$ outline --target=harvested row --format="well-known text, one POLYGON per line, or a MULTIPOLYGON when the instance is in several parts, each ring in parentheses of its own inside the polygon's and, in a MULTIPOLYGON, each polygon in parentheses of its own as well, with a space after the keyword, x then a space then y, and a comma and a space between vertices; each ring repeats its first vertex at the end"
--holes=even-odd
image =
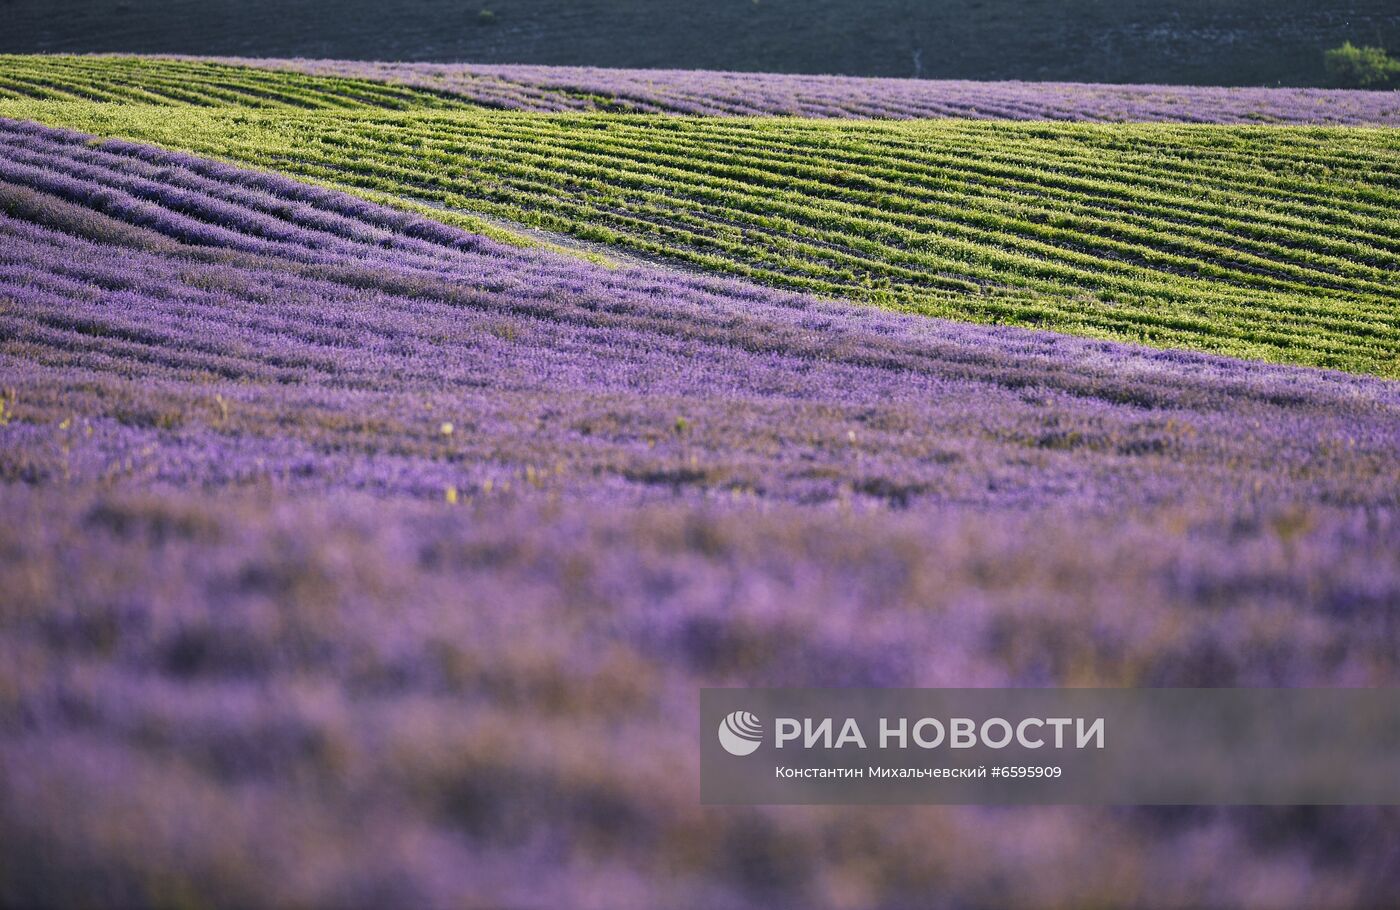
POLYGON ((962 81, 671 70, 640 70, 575 67, 226 58, 231 63, 312 74, 371 79, 459 94, 487 105, 534 111, 581 109, 716 116, 773 115, 830 118, 951 118, 1136 122, 1347 125, 1400 125, 1400 93, 1351 90, 962 81))
POLYGON ((1084 335, 1400 377, 1400 224, 1400 136, 1390 131, 1138 125, 1107 126, 952 122, 893 123, 474 113, 321 115, 305 113, 11 104, 10 111, 41 120, 193 151, 350 188, 481 213, 777 286, 960 320, 1027 325, 1084 335))
POLYGON ((1223 810, 1197 815, 1056 808, 809 812, 696 808, 694 691, 700 686, 1394 685, 1400 586, 1400 383, 879 312, 733 282, 640 268, 619 270, 506 246, 336 192, 125 142, 0 121, 0 680, 0 904, 142 902, 198 892, 238 905, 573 906, 590 893, 605 907, 722 906, 916 905, 933 888, 957 904, 996 906, 1009 887, 1043 905, 1141 904, 1181 876, 1244 904, 1288 852, 1290 896, 1355 904, 1394 887, 1394 817, 1385 809, 1223 810), (1109 861, 1137 872, 1107 885, 1092 873, 1109 861), (1017 855, 1010 873, 968 858, 1017 855), (881 863, 852 858, 852 833, 881 863))
POLYGON ((365 78, 305 76, 284 72, 272 74, 262 70, 204 60, 162 60, 134 57, 40 56, 0 55, 0 99, 77 100, 116 103, 211 106, 222 105, 253 108, 338 109, 365 107, 393 109, 453 108, 468 104, 454 96, 365 78))
POLYGON ((140 103, 325 108, 367 105, 386 108, 476 106, 534 112, 594 111, 717 116, 795 116, 817 118, 964 119, 1301 125, 1400 126, 1400 93, 1356 90, 956 81, 638 69, 239 58, 0 55, 0 98, 81 99, 140 103))

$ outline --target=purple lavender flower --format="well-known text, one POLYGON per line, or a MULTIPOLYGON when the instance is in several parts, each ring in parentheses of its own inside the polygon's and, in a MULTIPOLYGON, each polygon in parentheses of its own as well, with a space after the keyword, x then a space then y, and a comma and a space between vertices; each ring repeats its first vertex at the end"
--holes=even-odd
POLYGON ((809 117, 910 119, 951 117, 982 119, 1400 126, 1400 92, 1293 88, 1251 88, 905 79, 674 70, 643 70, 517 65, 454 64, 224 58, 224 62, 317 74, 377 80, 459 94, 484 105, 531 111, 600 110, 701 115, 785 115, 809 117))

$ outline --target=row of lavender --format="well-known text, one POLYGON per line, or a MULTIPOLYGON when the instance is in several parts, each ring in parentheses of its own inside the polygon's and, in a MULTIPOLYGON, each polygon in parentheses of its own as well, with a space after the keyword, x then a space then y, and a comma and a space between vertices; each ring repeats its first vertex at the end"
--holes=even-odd
POLYGON ((859 906, 1061 904, 1352 904, 1399 890, 1400 815, 1388 810, 1178 812, 702 810, 696 805, 694 688, 701 685, 1395 685, 1400 651, 1400 385, 1385 381, 872 312, 732 283, 646 269, 615 270, 509 247, 325 190, 139 146, 7 122, 0 130, 0 723, 0 901, 155 903, 585 906, 859 906))
POLYGON ((518 65, 452 64, 226 58, 226 62, 313 74, 376 80, 459 95, 489 106, 531 111, 599 110, 717 116, 742 115, 782 115, 831 118, 953 118, 1127 122, 1291 124, 1400 126, 1400 92, 1287 88, 1249 88, 927 80, 671 70, 638 70, 518 65))
MULTIPOLYGON (((1140 505, 1184 499, 1388 503, 1394 498, 1397 387, 1390 383, 1064 337, 879 314, 743 285, 658 271, 613 270, 555 255, 501 247, 450 227, 284 180, 121 142, 97 144, 41 127, 13 125, 5 129, 0 167, 9 211, 3 256, 11 343, 28 352, 24 374, 8 377, 28 414, 85 403, 94 418, 128 400, 132 412, 162 414, 205 443, 156 473, 162 482, 203 482, 213 470, 237 478, 245 458, 284 468, 306 458, 338 469, 310 474, 314 487, 343 486, 372 464, 378 472, 355 483, 382 493, 439 494, 449 482, 469 493, 530 464, 549 476, 544 486, 629 493, 658 486, 826 503, 848 494, 903 503, 1140 505), (89 380, 103 364, 123 378, 100 396, 89 380), (289 462, 250 442, 273 434, 289 462), (40 349, 45 364, 72 366, 80 381, 32 363, 40 349), (368 440, 382 457, 360 458, 368 440), (215 394, 220 425, 208 426, 215 394), (281 418, 307 414, 304 426, 281 418)), ((93 435, 119 447, 135 429, 118 421, 93 435)), ((24 431, 46 439, 54 430, 41 420, 23 422, 24 431)), ((75 455, 64 475, 93 476, 75 455)))

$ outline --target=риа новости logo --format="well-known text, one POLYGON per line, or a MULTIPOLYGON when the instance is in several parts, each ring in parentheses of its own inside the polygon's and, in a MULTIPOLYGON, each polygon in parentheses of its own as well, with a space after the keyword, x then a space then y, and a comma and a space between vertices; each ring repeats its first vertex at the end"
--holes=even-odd
POLYGON ((745 756, 754 752, 761 745, 762 735, 762 725, 758 717, 748 711, 734 711, 724 718, 718 728, 718 737, 723 748, 732 755, 745 756))

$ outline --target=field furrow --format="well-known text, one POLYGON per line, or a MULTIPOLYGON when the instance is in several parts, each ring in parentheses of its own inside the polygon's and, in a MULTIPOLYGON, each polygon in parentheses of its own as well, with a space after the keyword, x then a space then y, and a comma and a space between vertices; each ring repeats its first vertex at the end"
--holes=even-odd
POLYGON ((227 62, 282 71, 372 79, 449 92, 487 104, 536 111, 556 110, 565 105, 597 110, 709 116, 773 115, 830 118, 968 118, 979 119, 1267 124, 1400 125, 1400 99, 1392 93, 1337 90, 964 81, 570 67, 225 58, 227 62), (502 85, 518 88, 518 96, 503 92, 502 85))
POLYGON ((1385 214, 1400 207, 1400 188, 1375 177, 1400 169, 1400 143, 1390 131, 1154 126, 916 124, 475 113, 298 112, 9 102, 8 109, 37 119, 197 152, 339 186, 500 218, 763 283, 956 319, 1019 324, 1137 342, 1394 376, 1400 375, 1400 226, 1385 214))

